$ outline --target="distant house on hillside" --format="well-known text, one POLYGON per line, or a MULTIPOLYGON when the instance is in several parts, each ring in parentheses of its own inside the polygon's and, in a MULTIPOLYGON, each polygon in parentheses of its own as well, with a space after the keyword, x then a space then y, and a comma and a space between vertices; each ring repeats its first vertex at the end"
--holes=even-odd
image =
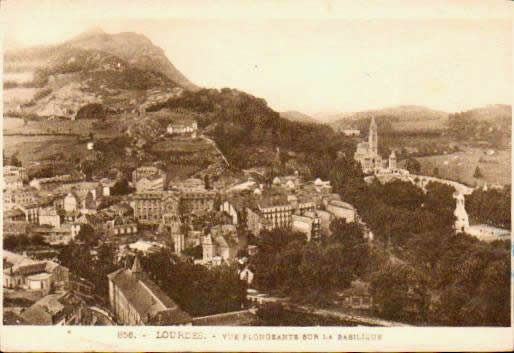
POLYGON ((173 135, 178 135, 193 134, 193 138, 194 136, 195 138, 197 129, 198 129, 197 122, 193 120, 189 121, 175 122, 173 122, 168 125, 166 130, 168 134, 173 135))
POLYGON ((356 129, 341 129, 340 131, 346 136, 360 136, 360 130, 356 129))

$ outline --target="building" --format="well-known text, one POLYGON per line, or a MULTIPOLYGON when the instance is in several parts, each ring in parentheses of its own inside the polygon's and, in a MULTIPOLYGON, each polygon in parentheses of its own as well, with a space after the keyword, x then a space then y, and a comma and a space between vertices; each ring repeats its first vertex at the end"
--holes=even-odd
POLYGON ((130 217, 116 216, 114 219, 108 220, 104 223, 105 225, 105 230, 108 235, 115 236, 134 235, 138 233, 138 227, 136 222, 130 217))
POLYGON ((162 221, 164 214, 178 214, 180 200, 180 196, 176 193, 167 191, 162 191, 160 192, 150 192, 138 193, 134 195, 134 217, 140 224, 155 225, 159 225, 162 221))
POLYGON ((78 195, 82 195, 83 197, 89 193, 91 194, 94 200, 95 200, 104 196, 109 196, 104 193, 104 185, 100 182, 88 182, 82 181, 84 182, 78 182, 68 183, 60 186, 55 189, 54 192, 60 194, 74 193, 78 195))
POLYGON ((5 167, 4 165, 3 172, 4 178, 7 176, 17 176, 24 183, 28 181, 28 174, 25 168, 20 166, 20 167, 10 165, 6 165, 5 167))
POLYGON ((297 214, 292 214, 292 224, 291 228, 295 231, 300 232, 306 235, 308 241, 319 238, 321 234, 321 220, 317 213, 312 211, 307 211, 303 215, 297 214))
POLYGON ((27 186, 28 187, 23 187, 15 189, 10 189, 6 190, 3 194, 3 210, 10 210, 15 208, 18 206, 23 206, 29 204, 36 203, 38 200, 37 190, 33 187, 27 186))
POLYGON ((40 290, 47 293, 52 289, 59 290, 68 288, 69 272, 67 268, 51 261, 40 261, 34 260, 26 256, 14 253, 7 250, 3 250, 3 288, 30 290, 40 290))
POLYGON ((357 137, 360 136, 360 130, 356 129, 341 129, 343 130, 339 130, 346 136, 353 136, 357 137))
POLYGON ((180 196, 180 202, 182 211, 187 214, 192 213, 199 213, 206 212, 214 210, 215 201, 218 196, 215 191, 195 191, 193 192, 182 192, 180 196))
POLYGON ((329 235, 331 234, 330 225, 334 218, 333 214, 327 211, 323 210, 317 210, 316 213, 320 219, 320 233, 323 235, 329 235))
POLYGON ((355 208, 350 204, 342 201, 334 200, 329 200, 325 210, 329 212, 335 217, 338 218, 345 219, 347 223, 356 222, 357 218, 357 213, 355 208))
POLYGON ((38 190, 51 191, 60 186, 64 184, 68 184, 81 182, 85 179, 85 175, 79 173, 71 175, 72 174, 53 176, 55 177, 43 178, 35 178, 30 181, 29 185, 37 189, 38 190))
MULTIPOLYGON (((266 221, 262 224, 272 227, 269 229, 282 228, 289 228, 291 224, 291 219, 294 209, 290 203, 287 196, 288 195, 272 195, 264 196, 256 201, 256 205, 254 210, 246 209, 251 211, 249 212, 255 213, 266 221)), ((250 213, 247 211, 248 217, 250 217, 250 213)))
POLYGON ((26 216, 23 210, 16 208, 18 209, 13 209, 6 211, 3 212, 3 218, 4 224, 9 223, 13 223, 11 224, 18 223, 25 223, 26 221, 26 216))
POLYGON ((246 208, 250 205, 250 201, 246 197, 238 196, 230 196, 223 200, 220 204, 220 211, 228 215, 232 220, 232 224, 236 225, 241 224, 246 224, 246 208))
POLYGON ((202 238, 202 246, 203 256, 202 260, 204 264, 220 265, 223 263, 230 263, 234 260, 238 250, 239 250, 238 242, 231 235, 223 234, 219 234, 215 235, 209 234, 202 238))
POLYGON ((49 225, 53 227, 60 227, 61 225, 61 218, 57 211, 58 210, 54 207, 48 207, 44 208, 41 208, 39 212, 39 225, 49 225))
POLYGON ((373 308, 373 300, 372 296, 370 292, 370 284, 365 282, 358 280, 351 282, 351 287, 340 294, 343 299, 343 305, 350 308, 355 309, 363 309, 368 310, 373 308))
POLYGON ((137 192, 148 192, 163 191, 165 187, 165 176, 158 174, 154 174, 152 175, 143 177, 136 182, 135 187, 137 192))
POLYGON ((475 237, 480 240, 484 241, 489 242, 496 240, 511 240, 511 232, 505 229, 499 228, 484 224, 479 224, 475 225, 472 225, 464 229, 466 233, 475 237))
POLYGON ((166 172, 156 167, 152 166, 142 166, 135 169, 132 173, 132 183, 134 187, 136 186, 138 181, 143 178, 145 177, 149 177, 154 175, 158 175, 163 176, 165 180, 166 178, 166 172))
POLYGON ((195 134, 195 137, 198 129, 198 126, 196 121, 192 120, 185 120, 181 122, 172 122, 168 125, 166 130, 168 134, 172 135, 176 135, 195 134))
POLYGON ((26 321, 28 325, 79 325, 81 320, 81 315, 84 301, 70 293, 61 293, 59 294, 50 294, 43 297, 21 313, 21 317, 26 321))
POLYGON ((19 189, 23 187, 23 182, 19 175, 4 175, 3 180, 3 190, 14 190, 19 189))
POLYGON ((357 145, 357 149, 354 155, 355 160, 360 163, 362 169, 365 173, 369 173, 384 167, 382 157, 378 153, 378 131, 376 123, 374 117, 373 117, 370 125, 368 137, 368 142, 362 142, 357 145))
POLYGON ((37 203, 26 204, 22 206, 19 206, 19 209, 23 211, 25 215, 26 222, 33 224, 39 224, 39 216, 40 208, 41 208, 40 204, 36 202, 37 203))
POLYGON ((73 225, 69 224, 62 224, 61 226, 55 227, 48 225, 33 226, 31 229, 32 234, 41 236, 47 244, 54 245, 65 245, 69 243, 75 237, 78 232, 74 233, 73 225))
POLYGON ((189 179, 181 180, 175 180, 170 182, 169 187, 171 189, 183 192, 193 192, 204 191, 206 190, 205 186, 205 182, 201 179, 197 178, 187 178, 189 179))
POLYGON ((143 271, 137 257, 136 257, 131 269, 120 269, 108 275, 109 287, 109 299, 112 312, 114 313, 119 323, 126 325, 192 325, 192 319, 190 315, 184 311, 152 281, 148 277, 143 271))
POLYGON ((128 245, 128 248, 137 252, 139 252, 145 254, 145 255, 157 252, 163 248, 162 244, 158 242, 147 241, 143 240, 139 240, 135 242, 128 245))
POLYGON ((397 170, 397 160, 396 155, 394 150, 392 150, 390 155, 389 158, 389 169, 390 171, 394 171, 397 170))

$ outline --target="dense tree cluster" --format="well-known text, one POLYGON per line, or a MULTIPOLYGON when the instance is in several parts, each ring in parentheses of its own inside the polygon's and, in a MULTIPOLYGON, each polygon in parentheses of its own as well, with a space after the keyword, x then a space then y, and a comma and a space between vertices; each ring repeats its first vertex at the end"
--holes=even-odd
POLYGON ((251 265, 255 271, 255 285, 258 289, 266 291, 277 291, 292 298, 294 301, 320 304, 327 303, 335 291, 347 288, 351 281, 363 273, 367 266, 370 252, 367 242, 363 236, 363 231, 357 224, 347 224, 343 221, 337 221, 332 224, 333 236, 320 242, 306 242, 305 235, 285 229, 277 229, 262 232, 258 240, 259 253, 251 259, 251 265))
POLYGON ((69 269, 71 273, 84 278, 92 282, 95 286, 96 294, 106 300, 108 297, 108 286, 107 275, 118 268, 114 263, 114 248, 110 245, 104 244, 95 249, 90 243, 79 244, 72 241, 61 249, 58 258, 61 264, 69 269), (92 256, 92 250, 96 250, 97 256, 92 256))
POLYGON ((14 235, 5 236, 3 240, 3 245, 4 249, 12 251, 24 250, 28 247, 33 246, 40 246, 45 244, 44 238, 39 235, 29 236, 25 234, 21 234, 12 236, 14 235))
POLYGON ((163 250, 159 252, 140 258, 143 269, 158 286, 184 310, 193 316, 203 316, 239 310, 246 294, 246 286, 241 282, 234 266, 223 265, 209 269, 202 265, 196 265, 186 260, 179 259, 168 250, 163 250))
MULTIPOLYGON (((375 183, 355 189, 343 188, 342 194, 351 199, 357 207, 363 219, 374 233, 376 244, 384 244, 389 256, 389 265, 370 273, 372 286, 382 315, 387 318, 399 320, 415 320, 447 325, 509 325, 510 320, 509 269, 509 244, 500 241, 488 244, 466 234, 455 234, 453 229, 455 201, 452 196, 454 189, 444 184, 431 182, 427 186, 427 194, 408 182, 395 181, 387 184, 375 183)), ((510 223, 510 200, 502 199, 501 191, 477 191, 467 198, 467 207, 473 217, 478 212, 480 204, 483 208, 483 217, 491 217, 494 213, 501 224, 510 223), (486 215, 486 209, 492 213, 486 215)), ((510 194, 510 187, 503 192, 510 194)))
MULTIPOLYGON (((263 163, 263 158, 254 156, 255 151, 259 148, 265 148, 273 154, 278 146, 281 150, 298 152, 306 154, 298 157, 312 169, 313 174, 326 177, 330 169, 329 164, 336 158, 338 150, 354 148, 351 139, 335 133, 330 127, 322 125, 294 122, 280 117, 278 113, 269 108, 264 100, 236 90, 226 88, 221 90, 205 89, 194 92, 186 92, 179 97, 171 99, 164 103, 150 107, 148 111, 157 111, 163 108, 188 110, 202 115, 198 122, 200 126, 209 126, 210 133, 221 150, 234 166, 244 168, 263 163)), ((268 155, 266 160, 270 159, 268 155)))
POLYGON ((105 118, 106 111, 103 105, 99 103, 91 103, 85 105, 80 108, 76 115, 76 119, 101 119, 105 118))
POLYGON ((487 224, 510 230, 511 226, 511 186, 509 185, 501 189, 490 189, 485 191, 480 189, 474 190, 472 194, 466 197, 466 209, 471 217, 478 222, 487 224))
POLYGON ((504 137, 510 136, 512 127, 511 115, 512 111, 510 106, 497 106, 495 107, 487 107, 480 109, 449 114, 448 121, 448 126, 450 134, 462 140, 471 139, 482 139, 487 141, 493 145, 499 147, 504 137))

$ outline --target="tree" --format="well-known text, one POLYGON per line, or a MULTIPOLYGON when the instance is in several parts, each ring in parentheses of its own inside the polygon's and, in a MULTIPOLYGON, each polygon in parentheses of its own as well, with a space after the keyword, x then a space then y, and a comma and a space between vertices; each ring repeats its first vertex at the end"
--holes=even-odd
POLYGON ((131 192, 132 191, 126 178, 122 178, 116 182, 113 186, 111 190, 111 194, 114 195, 125 195, 131 192))
POLYGON ((480 166, 477 166, 474 172, 473 177, 478 179, 479 178, 483 178, 482 172, 481 171, 479 167, 480 166))
POLYGON ((100 237, 95 231, 91 225, 87 224, 82 224, 84 225, 81 225, 80 229, 76 237, 77 241, 80 241, 92 246, 96 246, 97 245, 100 238, 100 237))
POLYGON ((414 158, 411 157, 406 160, 405 168, 412 174, 419 174, 421 171, 421 164, 414 158))
POLYGON ((9 161, 9 164, 13 166, 20 167, 22 166, 22 164, 20 160, 18 158, 18 152, 15 152, 11 157, 9 161))
POLYGON ((432 175, 435 177, 439 177, 439 169, 440 168, 436 167, 433 169, 432 175))

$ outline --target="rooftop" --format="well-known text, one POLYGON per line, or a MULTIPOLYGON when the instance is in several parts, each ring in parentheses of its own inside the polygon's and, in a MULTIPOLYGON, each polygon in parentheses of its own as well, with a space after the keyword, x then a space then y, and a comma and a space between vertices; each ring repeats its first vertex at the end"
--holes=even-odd
POLYGON ((115 284, 138 313, 145 323, 158 323, 162 325, 170 325, 191 322, 191 317, 180 309, 174 301, 170 298, 153 282, 143 273, 137 273, 137 275, 130 270, 126 269, 121 269, 109 274, 109 279, 115 284))

